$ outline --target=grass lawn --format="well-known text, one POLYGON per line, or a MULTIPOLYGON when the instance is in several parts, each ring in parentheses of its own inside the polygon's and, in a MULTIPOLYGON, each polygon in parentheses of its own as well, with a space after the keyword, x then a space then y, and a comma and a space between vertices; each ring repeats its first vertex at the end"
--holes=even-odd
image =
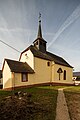
POLYGON ((72 87, 71 87, 67 89, 64 90, 64 92, 65 94, 68 107, 71 119, 72 120, 80 120, 80 86, 74 86, 72 87))
MULTIPOLYGON (((23 89, 25 88, 21 89, 18 89, 13 92, 14 91, 2 91, 1 89, 0 94, 0 104, 1 104, 3 100, 6 96, 13 95, 13 93, 17 91, 21 91, 26 92, 32 94, 31 100, 34 102, 39 104, 42 109, 42 110, 38 112, 38 111, 34 114, 31 113, 31 116, 27 119, 28 118, 24 118, 24 120, 55 120, 56 112, 57 95, 57 89, 60 87, 48 86, 43 86, 45 87, 41 86, 43 87, 37 87, 29 88, 23 89)), ((15 118, 11 116, 10 120, 15 120, 17 119, 13 119, 15 118)), ((8 118, 2 118, 5 120, 7 120, 7 119, 8 118)), ((20 117, 19 120, 21 120, 21 116, 20 118, 21 114, 19 117, 20 117)), ((1 115, 0 117, 1 119, 1 115)), ((8 120, 9 120, 9 117, 8 119, 8 120)), ((24 112, 24 109, 23 110, 24 112)), ((16 111, 17 113, 17 110, 16 111)), ((25 114, 24 115, 25 117, 25 114)))

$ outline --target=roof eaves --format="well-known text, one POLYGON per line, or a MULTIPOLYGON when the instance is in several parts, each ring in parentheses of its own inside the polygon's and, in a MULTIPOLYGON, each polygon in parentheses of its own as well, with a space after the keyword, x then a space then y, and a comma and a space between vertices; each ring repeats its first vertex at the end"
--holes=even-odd
POLYGON ((49 52, 47 52, 48 55, 52 57, 54 62, 57 64, 65 66, 72 68, 74 68, 68 64, 63 58, 49 52))
POLYGON ((22 54, 27 51, 33 46, 31 44, 30 46, 21 52, 21 54, 22 54))
POLYGON ((30 74, 34 73, 34 70, 26 63, 21 62, 13 60, 5 59, 11 71, 12 72, 19 73, 23 72, 30 73, 30 74), (20 70, 18 67, 18 66, 20 66, 20 70), (19 69, 16 69, 14 68, 18 68, 19 69), (13 65, 16 64, 16 66, 13 65))
POLYGON ((38 39, 43 41, 44 42, 48 43, 42 38, 38 37, 33 43, 35 43, 38 39))
POLYGON ((57 64, 68 67, 73 68, 72 66, 60 63, 56 62, 55 63, 57 64))

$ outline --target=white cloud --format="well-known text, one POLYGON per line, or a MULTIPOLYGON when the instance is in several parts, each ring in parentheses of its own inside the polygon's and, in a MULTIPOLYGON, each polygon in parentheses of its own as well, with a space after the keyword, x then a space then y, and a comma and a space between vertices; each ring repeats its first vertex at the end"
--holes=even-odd
POLYGON ((61 26, 55 35, 53 39, 48 46, 49 48, 56 40, 64 31, 68 26, 69 28, 69 24, 70 26, 74 21, 80 17, 80 5, 77 6, 77 7, 72 13, 65 21, 61 26))

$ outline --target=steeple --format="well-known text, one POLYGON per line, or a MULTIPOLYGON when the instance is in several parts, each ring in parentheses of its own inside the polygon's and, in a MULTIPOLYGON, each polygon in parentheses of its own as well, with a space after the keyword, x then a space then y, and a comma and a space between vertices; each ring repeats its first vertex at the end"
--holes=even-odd
POLYGON ((42 38, 42 34, 41 25, 41 14, 39 12, 39 22, 38 33, 37 38, 42 38))
POLYGON ((42 37, 41 22, 41 13, 39 13, 39 22, 38 31, 37 38, 33 43, 36 48, 40 51, 42 52, 46 52, 46 43, 47 43, 42 37))

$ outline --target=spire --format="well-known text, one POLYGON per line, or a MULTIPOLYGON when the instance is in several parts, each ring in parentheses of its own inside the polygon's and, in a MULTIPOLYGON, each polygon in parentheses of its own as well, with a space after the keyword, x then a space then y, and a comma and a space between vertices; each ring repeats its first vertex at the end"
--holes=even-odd
POLYGON ((39 12, 39 24, 38 31, 37 38, 33 43, 36 48, 40 51, 44 53, 46 52, 46 43, 47 43, 42 37, 41 22, 41 14, 39 12))
POLYGON ((42 38, 42 34, 41 25, 41 13, 39 13, 39 22, 38 33, 37 38, 42 38))

